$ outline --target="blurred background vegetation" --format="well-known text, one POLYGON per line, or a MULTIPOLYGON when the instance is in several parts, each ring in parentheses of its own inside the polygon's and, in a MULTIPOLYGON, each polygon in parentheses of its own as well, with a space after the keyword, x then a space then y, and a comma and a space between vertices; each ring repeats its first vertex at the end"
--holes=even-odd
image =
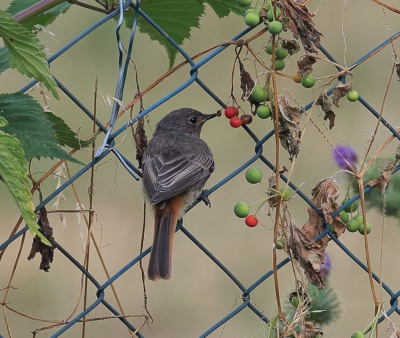
MULTIPOLYGON (((174 242, 174 270, 172 280, 147 283, 147 303, 154 322, 140 331, 147 337, 197 337, 239 304, 241 292, 210 259, 179 231, 174 242)), ((184 225, 247 287, 272 267, 273 218, 264 210, 260 217, 261 226, 249 228, 233 214, 233 207, 237 201, 255 202, 265 196, 265 191, 260 185, 249 185, 241 173, 211 195, 212 209, 200 204, 184 217, 184 225)), ((94 190, 95 221, 93 230, 110 273, 115 273, 139 253, 143 218, 142 183, 134 180, 114 157, 110 156, 96 166, 94 190)), ((399 16, 373 3, 360 0, 346 1, 312 0, 306 6, 317 14, 313 21, 323 34, 322 45, 343 65, 349 65, 400 29, 399 16)), ((34 318, 60 320, 68 316, 77 302, 81 280, 80 271, 57 250, 49 274, 39 270, 39 258, 27 262, 31 238, 27 236, 7 301, 11 307, 34 318)), ((104 97, 114 95, 118 69, 118 53, 115 38, 115 20, 110 20, 85 38, 51 64, 51 72, 88 107, 93 108, 95 82, 98 77, 98 90, 104 97)), ((327 250, 333 262, 329 285, 334 288, 341 303, 342 311, 337 321, 323 328, 325 337, 349 337, 353 331, 363 329, 374 317, 374 305, 367 275, 339 248, 331 242, 327 250)), ((386 88, 390 87, 383 115, 394 127, 398 126, 398 77, 388 83, 392 62, 393 49, 389 46, 354 70, 354 87, 377 111, 381 108, 386 88)), ((213 186, 254 155, 254 143, 242 129, 232 129, 225 117, 214 120, 204 128, 202 135, 214 153, 216 170, 207 183, 207 187, 213 186)), ((334 144, 353 145, 362 159, 377 120, 359 104, 341 100, 342 107, 336 110, 336 126, 330 131, 317 108, 308 113, 327 139, 334 144)), ((332 148, 313 124, 307 122, 299 156, 295 164, 291 180, 309 195, 316 182, 339 171, 331 157, 332 148)), ((382 231, 382 217, 377 211, 368 211, 368 220, 374 228, 369 236, 372 264, 376 273, 382 264, 383 280, 394 289, 399 286, 398 249, 399 219, 387 218, 382 231), (381 245, 383 249, 382 263, 380 258, 381 245)), ((185 40, 183 47, 189 55, 194 55, 213 45, 229 40, 246 27, 242 17, 232 14, 220 20, 208 6, 198 28, 192 30, 190 39, 185 40)), ((68 11, 38 35, 49 56, 104 15, 73 5, 68 11)), ((144 34, 136 34, 133 57, 137 69, 140 89, 146 88, 168 70, 169 62, 164 48, 144 34)), ((148 138, 163 115, 179 107, 192 107, 209 114, 221 108, 196 83, 152 112, 146 125, 148 138)), ((199 69, 199 77, 226 103, 230 94, 232 69, 235 57, 233 46, 199 69)), ((114 283, 126 314, 144 315, 141 274, 137 264, 114 283)), ((56 241, 82 262, 84 255, 81 244, 82 228, 74 214, 66 214, 66 227, 57 214, 49 214, 56 241)), ((79 137, 84 139, 91 134, 92 122, 59 90, 60 101, 48 97, 47 103, 55 114, 63 118, 73 130, 79 130, 79 137)), ((252 337, 265 325, 247 308, 209 337, 252 337)), ((250 295, 255 306, 271 319, 277 312, 273 280, 269 278, 250 295)), ((187 80, 190 68, 186 65, 145 95, 143 103, 147 107, 187 80)), ((87 323, 87 337, 129 337, 127 329, 116 319, 87 323)), ((5 241, 19 216, 18 209, 3 188, 0 196, 2 216, 0 243, 5 241)), ((313 100, 318 90, 307 90, 288 79, 279 79, 281 94, 291 97, 293 106, 303 106, 313 100)), ((13 337, 29 337, 32 330, 48 324, 7 311, 7 316, 13 337)), ((20 244, 18 239, 7 250, 1 261, 0 289, 7 285, 20 244)), ((0 92, 16 92, 29 81, 14 70, 7 70, 0 78, 0 92)), ((295 196, 289 203, 289 210, 298 227, 307 221, 306 202, 295 196)), ((291 267, 287 266, 279 272, 280 296, 287 299, 295 287, 291 267)), ((361 260, 366 261, 363 237, 345 232, 341 239, 361 260)), ((128 129, 117 141, 116 148, 135 164, 135 147, 131 133, 128 129)), ((89 174, 85 174, 74 184, 83 204, 88 205, 89 174)), ((131 102, 136 92, 135 73, 130 67, 123 103, 131 102)), ((262 137, 272 129, 271 121, 258 119, 249 126, 257 136, 262 137)), ((90 272, 102 283, 107 279, 93 250, 90 259, 90 272)), ((34 177, 39 177, 55 162, 48 160, 35 161, 30 165, 34 177)), ((98 97, 97 118, 104 123, 108 121, 111 108, 98 97)), ((313 69, 318 78, 335 73, 335 68, 319 61, 313 69)), ((64 192, 66 201, 61 204, 63 209, 75 209, 76 201, 71 188, 64 192)), ((57 180, 55 176, 42 184, 41 189, 44 197, 56 189, 57 180)), ((386 128, 380 128, 371 151, 375 151, 390 134, 386 128)), ((145 248, 151 244, 153 227, 151 214, 147 213, 145 248)), ((269 33, 250 43, 253 49, 261 52, 268 42, 269 33)), ((285 74, 293 74, 302 51, 286 63, 285 74)), ((273 163, 275 147, 271 140, 264 145, 264 153, 273 163)), ((64 333, 64 337, 77 337, 81 331, 81 323, 64 333)), ((77 153, 76 157, 84 163, 90 162, 91 154, 88 150, 77 153)), ((89 317, 109 316, 109 312, 99 305, 89 317)), ((240 98, 239 75, 236 67, 234 80, 235 96, 240 98)), ((35 86, 29 93, 44 105, 40 89, 35 86)), ((347 182, 343 174, 337 178, 344 198, 347 182)), ((381 155, 392 156, 397 144, 390 144, 381 155)), ((255 78, 256 71, 250 56, 245 65, 255 78)), ((89 283, 88 304, 95 300, 95 290, 89 283)), ((282 166, 291 167, 286 151, 282 151, 282 166)), ((121 31, 126 47, 131 33, 124 27, 121 31)), ((256 162, 267 178, 272 173, 260 162, 256 162)), ((73 174, 81 168, 78 164, 67 164, 73 174)), ((382 298, 386 310, 389 306, 388 295, 383 291, 382 298)), ((0 322, 0 334, 7 335, 3 318, 0 322)), ((117 122, 117 127, 127 122, 129 118, 127 114, 117 122)), ((380 337, 387 337, 384 323, 380 329, 380 337)), ((250 112, 249 103, 240 103, 244 110, 250 112)), ((398 1, 386 0, 387 4, 398 7, 398 1)), ((400 317, 395 313, 390 319, 398 323, 400 317)), ((1 0, 1 10, 8 7, 7 1, 1 0)), ((106 290, 107 300, 112 299, 111 290, 106 290)), ((399 41, 394 41, 393 48, 399 51, 399 41)), ((286 257, 285 252, 279 252, 278 260, 286 257)), ((143 320, 138 318, 134 323, 138 327, 143 320)), ((303 116, 301 126, 305 126, 307 118, 303 116)), ((184 60, 179 54, 175 64, 184 60)), ((134 109, 134 115, 139 112, 138 104, 134 109)), ((103 140, 100 134, 97 145, 103 140)))

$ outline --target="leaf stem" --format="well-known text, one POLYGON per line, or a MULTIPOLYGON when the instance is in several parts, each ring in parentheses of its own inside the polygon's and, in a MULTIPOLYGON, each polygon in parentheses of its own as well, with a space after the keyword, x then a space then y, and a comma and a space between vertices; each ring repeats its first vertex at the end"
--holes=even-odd
POLYGON ((56 6, 66 1, 67 0, 42 0, 37 3, 29 7, 13 16, 13 17, 18 23, 22 24, 34 18, 39 15, 56 6))

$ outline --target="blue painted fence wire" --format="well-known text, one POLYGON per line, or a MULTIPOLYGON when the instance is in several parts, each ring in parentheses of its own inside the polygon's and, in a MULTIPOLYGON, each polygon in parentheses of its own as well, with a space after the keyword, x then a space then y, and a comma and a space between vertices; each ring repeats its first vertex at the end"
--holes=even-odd
MULTIPOLYGON (((119 0, 120 8, 101 19, 83 32, 58 52, 47 60, 52 62, 86 36, 112 18, 118 16, 116 36, 119 52, 119 70, 115 96, 120 101, 122 97, 131 54, 134 47, 134 41, 139 15, 149 22, 153 27, 163 34, 191 66, 187 80, 164 97, 143 111, 126 124, 113 132, 113 127, 120 107, 118 101, 114 102, 110 116, 110 125, 108 129, 96 120, 97 125, 105 135, 93 161, 89 163, 60 187, 48 196, 44 198, 42 203, 36 207, 36 211, 48 204, 51 200, 83 175, 88 170, 113 153, 126 169, 136 180, 140 179, 141 173, 139 169, 131 163, 117 150, 113 147, 115 138, 122 133, 131 125, 195 82, 220 105, 224 108, 224 104, 199 78, 198 69, 219 54, 225 51, 230 45, 220 46, 197 63, 144 12, 140 8, 140 2, 134 3, 119 0), (123 23, 123 10, 130 6, 136 10, 132 26, 130 40, 125 60, 119 32, 120 28, 123 23)), ((113 276, 103 284, 99 283, 73 256, 57 243, 57 249, 81 271, 97 289, 97 299, 93 304, 89 304, 86 310, 80 313, 59 329, 52 337, 60 336, 95 308, 101 304, 110 310, 111 315, 119 316, 121 324, 133 331, 137 329, 112 306, 105 298, 105 291, 115 281, 150 252, 149 248, 122 268, 113 276)), ((178 231, 182 231, 201 250, 227 275, 238 288, 242 295, 243 302, 231 311, 224 317, 216 320, 215 324, 199 336, 206 337, 243 310, 247 308, 267 324, 268 318, 250 303, 251 292, 273 275, 273 270, 268 271, 247 288, 194 236, 184 227, 182 219, 178 225, 178 231)), ((260 140, 256 137, 248 127, 243 127, 255 144, 255 154, 239 167, 213 187, 208 190, 206 194, 211 194, 244 170, 255 161, 259 159, 274 172, 276 167, 263 155, 263 146, 274 134, 273 130, 268 133, 260 140)), ((330 233, 328 225, 316 240, 328 234, 339 247, 362 269, 367 271, 367 267, 337 238, 330 233)), ((56 79, 60 89, 93 121, 94 115, 74 95, 70 90, 65 87, 60 79, 56 79)), ((394 311, 400 314, 398 303, 399 291, 393 291, 387 284, 382 281, 383 289, 389 294, 391 308, 386 312, 389 317, 394 311)), ((322 213, 311 201, 293 182, 289 182, 289 186, 307 203, 312 206, 323 218, 322 213)), ((388 39, 355 62, 350 68, 356 67, 359 63, 386 44, 391 40, 388 39)), ((26 227, 0 245, 0 251, 21 236, 27 229, 26 227)), ((359 101, 378 119, 379 114, 364 98, 360 97, 359 101)), ((387 120, 381 118, 380 122, 389 129, 392 134, 400 140, 400 136, 387 120)), ((231 39, 237 41, 253 29, 249 27, 231 39)), ((332 215, 334 216, 353 201, 360 198, 357 194, 332 215)), ((321 46, 321 50, 329 60, 336 62, 326 49, 321 46)), ((278 263, 278 270, 290 262, 288 257, 278 263)), ((33 81, 20 91, 25 92, 37 82, 33 81)), ((312 107, 312 101, 302 109, 303 113, 312 107)), ((373 278, 379 283, 379 277, 373 272, 373 278)), ((281 173, 282 181, 288 182, 287 178, 281 173)), ((142 333, 136 332, 137 337, 143 337, 142 333)), ((368 187, 364 190, 366 194, 372 188, 368 187)), ((332 88, 326 93, 331 94, 334 88, 332 88)), ((390 38, 398 37, 399 32, 390 38)), ((379 322, 385 318, 381 317, 379 322)))

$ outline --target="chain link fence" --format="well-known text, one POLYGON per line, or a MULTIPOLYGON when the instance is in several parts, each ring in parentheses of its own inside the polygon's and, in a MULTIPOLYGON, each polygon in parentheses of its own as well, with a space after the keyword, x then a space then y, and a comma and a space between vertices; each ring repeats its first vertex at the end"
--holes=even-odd
MULTIPOLYGON (((188 87, 197 84, 197 90, 202 90, 223 109, 226 105, 225 100, 218 97, 201 78, 199 74, 202 67, 219 55, 237 46, 254 28, 247 28, 232 38, 230 43, 224 43, 198 58, 193 59, 170 37, 159 27, 155 21, 133 3, 129 1, 120 4, 121 8, 103 17, 48 59, 50 64, 110 19, 117 18, 116 38, 119 50, 119 67, 115 92, 115 98, 112 102, 113 107, 107 124, 103 124, 79 99, 73 88, 66 88, 61 77, 56 79, 58 85, 62 92, 102 131, 102 135, 97 137, 98 148, 93 159, 50 194, 44 197, 41 203, 37 206, 36 212, 45 206, 50 209, 50 202, 74 183, 79 182, 83 175, 112 156, 118 160, 136 183, 140 185, 141 172, 136 165, 129 160, 133 154, 123 154, 116 145, 116 138, 122 135, 141 118, 151 115, 152 111, 188 87), (144 109, 125 124, 116 127, 119 113, 130 108, 120 106, 127 77, 127 70, 134 64, 130 61, 132 50, 142 47, 134 44, 138 16, 143 17, 173 45, 190 66, 190 70, 185 81, 153 104, 144 109), (122 24, 121 11, 129 6, 137 9, 133 22, 129 43, 125 52, 121 43, 120 28, 122 24)), ((134 336, 145 337, 141 332, 142 327, 135 318, 125 315, 115 303, 114 294, 110 288, 125 274, 129 273, 131 268, 140 264, 141 260, 149 254, 150 248, 145 248, 140 255, 134 257, 125 265, 118 261, 113 264, 119 265, 118 270, 103 282, 101 277, 93 275, 76 254, 65 249, 64 243, 56 242, 56 262, 58 255, 64 255, 87 279, 91 289, 95 289, 96 301, 85 303, 85 311, 78 311, 64 323, 51 323, 56 329, 50 337, 66 336, 70 329, 88 318, 97 307, 103 307, 109 310, 108 318, 113 318, 112 325, 126 326, 134 336)), ((206 337, 225 325, 238 314, 247 309, 263 322, 268 323, 275 314, 262 312, 251 300, 252 294, 268 280, 274 278, 274 268, 268 269, 248 286, 226 266, 195 235, 191 233, 181 220, 178 224, 178 230, 190 239, 233 283, 241 295, 240 299, 224 317, 215 319, 215 323, 200 334, 192 332, 182 332, 181 337, 206 337)), ((269 144, 274 147, 274 131, 272 127, 260 138, 253 133, 251 125, 244 125, 242 129, 254 143, 254 154, 247 154, 247 160, 219 182, 207 190, 207 194, 212 198, 214 193, 221 189, 232 179, 243 172, 255 162, 265 164, 267 171, 276 172, 275 159, 267 155, 264 149, 269 144)), ((368 274, 368 266, 354 254, 351 247, 346 245, 332 233, 328 222, 324 220, 324 231, 313 241, 317 241, 327 235, 332 240, 330 245, 336 245, 362 269, 368 274)), ((396 313, 400 315, 398 300, 400 293, 399 285, 389 285, 379 278, 379 273, 372 271, 372 277, 386 292, 390 300, 390 307, 385 309, 387 318, 396 313)), ((323 220, 326 216, 321 209, 313 203, 308 193, 302 190, 301 183, 291 179, 283 172, 279 176, 305 203, 315 210, 323 220)), ((392 121, 387 120, 361 95, 358 100, 373 117, 382 125, 386 127, 395 138, 400 139, 400 136, 392 121)), ((354 62, 348 69, 354 70, 366 60, 380 51, 400 36, 399 31, 354 62)), ((0 251, 16 243, 26 232, 28 228, 23 228, 0 245, 0 251)), ((349 201, 331 214, 332 218, 354 201, 360 199, 360 194, 355 194, 349 201)), ((339 64, 324 46, 320 46, 321 53, 335 65, 339 64)), ((292 259, 288 256, 282 260, 276 262, 276 272, 290 263, 292 259)), ((313 100, 301 108, 301 113, 305 114, 316 105, 313 100)), ((37 83, 33 81, 20 91, 24 92, 29 90, 37 83)), ((375 187, 366 187, 364 193, 369 194, 375 187)), ((334 86, 326 91, 327 95, 331 95, 335 88, 334 86)), ((380 314, 378 322, 383 321, 386 317, 380 314)), ((396 165, 393 174, 399 170, 400 166, 396 165)), ((345 83, 345 76, 340 80, 345 83)), ((219 202, 213 202, 214 207, 219 202)), ((133 104, 139 102, 138 98, 133 104)), ((57 241, 57 231, 55 237, 57 241)))

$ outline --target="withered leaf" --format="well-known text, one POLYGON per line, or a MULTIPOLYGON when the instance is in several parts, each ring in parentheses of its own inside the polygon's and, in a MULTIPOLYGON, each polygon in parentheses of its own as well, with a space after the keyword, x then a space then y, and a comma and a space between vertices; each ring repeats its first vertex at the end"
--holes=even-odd
POLYGON ((136 158, 138 161, 138 168, 141 169, 142 167, 142 159, 145 148, 146 149, 148 142, 144 126, 144 118, 140 118, 137 122, 133 137, 135 142, 136 148, 136 158))
MULTIPOLYGON (((292 252, 293 256, 304 270, 305 275, 309 282, 321 289, 324 284, 322 277, 322 266, 325 262, 324 253, 330 239, 327 235, 315 243, 313 239, 323 231, 323 220, 319 215, 309 204, 306 209, 310 217, 300 230, 293 223, 290 227, 290 233, 288 246, 292 252)), ((344 223, 340 220, 340 216, 336 214, 335 218, 331 218, 331 213, 338 209, 339 206, 336 201, 339 195, 339 189, 336 181, 332 177, 319 181, 312 191, 312 201, 319 210, 321 210, 327 223, 332 224, 337 238, 345 231, 346 227, 344 223)))
POLYGON ((309 12, 307 8, 303 5, 294 0, 281 0, 283 16, 289 18, 287 25, 288 28, 292 31, 293 35, 296 39, 300 38, 305 50, 310 53, 318 54, 318 49, 320 45, 320 41, 322 34, 316 27, 312 20, 314 14, 309 12))
POLYGON ((268 203, 271 208, 273 208, 277 206, 277 201, 276 192, 276 177, 277 176, 273 175, 268 178, 269 188, 268 196, 270 196, 269 200, 268 198, 268 203))
POLYGON ((397 75, 399 78, 400 81, 400 63, 396 63, 395 67, 397 75))
POLYGON ((379 189, 384 190, 389 186, 390 180, 397 166, 400 162, 400 144, 399 144, 396 150, 396 152, 395 159, 387 164, 380 172, 380 176, 377 178, 368 182, 367 185, 373 187, 375 186, 379 189))
POLYGON ((300 124, 301 114, 297 108, 289 106, 289 99, 283 96, 278 96, 279 116, 279 136, 281 144, 288 152, 290 157, 291 162, 295 156, 296 158, 300 150, 300 142, 301 133, 300 124))
POLYGON ((312 66, 315 62, 316 64, 316 58, 310 55, 304 55, 297 61, 298 69, 299 69, 297 73, 301 76, 303 76, 312 73, 313 69, 312 66))
POLYGON ((240 70, 240 87, 242 90, 242 94, 241 99, 243 100, 250 95, 252 90, 254 87, 255 83, 251 77, 250 73, 246 71, 243 64, 240 59, 238 59, 240 70))
POLYGON ((42 207, 37 214, 38 218, 37 222, 41 228, 43 235, 48 239, 52 246, 50 247, 42 243, 38 236, 34 236, 31 249, 28 259, 29 261, 35 257, 36 253, 40 253, 42 257, 41 258, 40 268, 38 269, 48 272, 50 268, 50 263, 52 263, 54 258, 55 241, 53 235, 53 230, 50 225, 47 216, 47 211, 45 207, 42 207))
POLYGON ((327 120, 329 120, 329 129, 332 129, 334 126, 335 119, 335 115, 333 111, 332 112, 331 104, 325 92, 323 92, 318 98, 316 102, 316 105, 322 106, 321 107, 325 114, 324 118, 325 122, 327 120))
POLYGON ((282 42, 282 47, 286 49, 287 50, 289 55, 292 55, 300 51, 300 47, 296 40, 291 40, 283 39, 282 42))
POLYGON ((347 94, 352 88, 353 82, 345 83, 340 82, 333 91, 332 94, 332 100, 333 104, 337 107, 340 107, 339 100, 343 97, 347 95, 347 94))
POLYGON ((314 323, 309 321, 305 321, 307 322, 304 322, 304 326, 302 331, 298 337, 301 338, 315 338, 320 335, 322 336, 323 335, 323 331, 320 329, 314 326, 314 323))

